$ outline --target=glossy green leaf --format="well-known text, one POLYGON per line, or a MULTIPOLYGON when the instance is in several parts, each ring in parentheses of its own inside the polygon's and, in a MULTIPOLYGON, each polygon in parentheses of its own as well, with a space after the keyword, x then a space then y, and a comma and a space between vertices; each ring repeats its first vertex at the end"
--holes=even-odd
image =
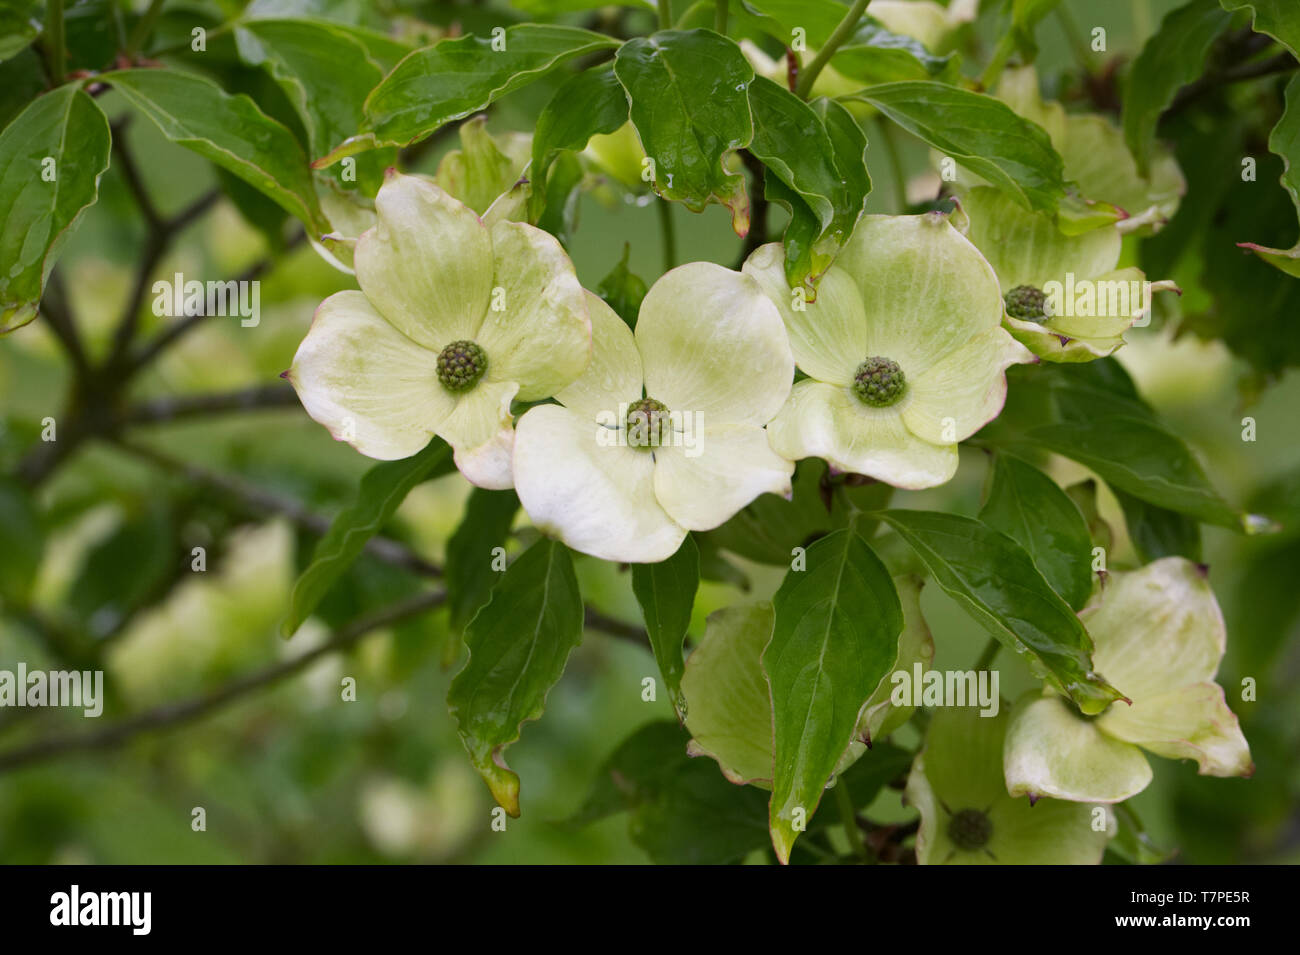
POLYGON ((536 222, 545 202, 545 186, 550 165, 561 150, 582 150, 593 135, 614 133, 628 121, 629 111, 626 94, 613 72, 612 65, 606 64, 576 74, 559 87, 554 96, 538 117, 533 139, 532 162, 529 173, 533 186, 529 201, 529 217, 536 222))
POLYGON ((207 158, 257 188, 318 235, 332 231, 320 208, 307 159, 292 132, 266 115, 245 95, 231 96, 210 80, 193 74, 163 68, 115 71, 104 78, 139 111, 152 120, 167 138, 207 158))
POLYGON ((66 243, 87 208, 97 201, 99 180, 108 167, 111 138, 108 120, 93 99, 74 85, 67 85, 36 98, 0 132, 0 262, 0 334, 21 326, 34 319, 48 277, 66 243))
POLYGON ((1130 70, 1123 101, 1123 129, 1126 142, 1136 161, 1140 175, 1147 176, 1159 118, 1180 88, 1199 76, 1204 69, 1208 53, 1215 40, 1230 23, 1232 17, 1219 6, 1217 0, 1194 0, 1168 13, 1156 33, 1149 38, 1130 70))
POLYGON ((372 92, 365 104, 366 124, 362 131, 316 162, 318 166, 328 165, 348 155, 382 145, 407 146, 422 139, 446 123, 470 115, 576 57, 613 47, 618 42, 607 36, 568 26, 526 24, 506 27, 497 37, 465 36, 445 39, 407 55, 372 92))
POLYGON ((1112 489, 1122 508, 1130 539, 1142 563, 1148 563, 1166 556, 1181 556, 1199 564, 1202 560, 1201 530, 1198 523, 1182 514, 1145 501, 1117 487, 1112 489))
POLYGON ((735 43, 707 29, 684 31, 665 31, 627 41, 617 52, 614 71, 630 98, 630 114, 646 154, 655 164, 654 189, 664 198, 681 201, 695 212, 717 201, 731 209, 733 229, 742 236, 749 230, 749 209, 744 177, 725 168, 724 162, 737 150, 749 144, 754 134, 747 93, 755 73, 735 43))
POLYGON ((501 752, 519 737, 522 723, 540 718, 547 694, 563 673, 570 652, 580 643, 583 631, 583 605, 570 554, 563 544, 543 538, 517 558, 493 592, 490 601, 475 616, 465 633, 470 659, 452 682, 448 696, 448 705, 474 766, 484 778, 497 802, 512 816, 519 816, 519 777, 505 765, 501 752))
POLYGON ((890 31, 868 15, 846 42, 836 52, 831 61, 831 67, 844 76, 865 84, 876 84, 908 80, 953 79, 957 72, 957 58, 951 54, 942 57, 933 55, 919 40, 907 35, 890 31))
POLYGON ((1054 212, 1065 193, 1063 162, 1043 128, 1015 114, 1007 105, 992 97, 931 81, 903 81, 871 87, 851 97, 870 103, 903 128, 1014 197, 1026 209, 1054 212))
POLYGON ((670 697, 679 715, 684 715, 685 708, 681 690, 681 682, 684 669, 683 644, 689 624, 700 577, 699 551, 691 536, 687 535, 677 552, 666 560, 652 564, 634 564, 632 568, 632 587, 643 614, 652 649, 670 697))
POLYGON ((1068 604, 1048 584, 1025 549, 1013 539, 973 519, 947 513, 907 510, 884 511, 883 519, 909 543, 925 563, 936 582, 996 639, 1028 660, 1033 668, 1087 713, 1096 713, 1123 696, 1092 668, 1092 640, 1068 604))
POLYGON ((505 565, 499 560, 504 556, 496 549, 504 547, 519 506, 518 498, 512 490, 492 490, 476 488, 470 494, 462 521, 447 543, 444 572, 448 595, 450 622, 453 632, 462 632, 474 615, 488 600, 492 588, 500 579, 505 565))
POLYGON ((39 516, 29 491, 16 480, 0 476, 0 599, 5 605, 26 606, 43 554, 45 537, 39 516))
POLYGON ((1213 488, 1196 458, 1181 440, 1154 421, 1129 415, 1099 415, 1067 421, 1034 429, 1026 437, 1037 446, 1070 458, 1088 467, 1108 483, 1150 503, 1191 516, 1201 521, 1241 530, 1243 526, 1243 516, 1227 504, 1213 488))
POLYGON ((1284 45, 1295 56, 1300 60, 1300 6, 1292 0, 1220 0, 1224 9, 1232 12, 1247 10, 1251 13, 1251 25, 1256 32, 1265 33, 1284 45))
POLYGON ((820 48, 845 16, 848 8, 837 0, 743 0, 742 4, 731 4, 742 8, 736 12, 738 17, 742 17, 751 9, 761 15, 758 21, 759 26, 784 45, 790 45, 793 39, 793 30, 799 28, 803 30, 807 44, 815 48, 820 48))
MULTIPOLYGON (((1282 159, 1284 169, 1279 180, 1290 196, 1298 214, 1300 214, 1300 76, 1292 78, 1286 87, 1285 98, 1286 108, 1270 133, 1269 150, 1282 159)), ((1260 258, 1289 275, 1300 278, 1300 238, 1290 249, 1272 248, 1252 242, 1240 242, 1239 245, 1256 253, 1260 258)))
POLYGON ((1027 551, 1047 582, 1076 612, 1084 606, 1092 590, 1091 559, 1091 540, 1088 527, 1073 500, 1048 476, 1026 461, 1006 453, 998 453, 994 459, 988 496, 978 517, 984 524, 1011 537, 1027 551))
POLYGON ((748 148, 767 168, 767 175, 776 177, 800 197, 817 218, 817 236, 812 245, 809 271, 804 271, 800 258, 786 258, 786 277, 792 288, 822 274, 848 239, 863 209, 871 186, 865 162, 866 141, 858 126, 839 104, 821 99, 821 114, 782 86, 763 77, 756 77, 748 90, 753 119, 753 138, 748 148), (836 136, 834 141, 823 115, 834 125, 836 136))
POLYGON ((771 687, 775 741, 773 793, 769 811, 769 828, 778 857, 785 863, 800 829, 813 817, 826 785, 854 735, 862 708, 894 661, 903 624, 902 608, 889 572, 852 525, 822 538, 806 550, 806 570, 791 569, 773 599, 776 617, 772 639, 763 654, 762 663, 771 687))
MULTIPOLYGON (((359 130, 364 118, 363 106, 369 93, 383 78, 385 70, 370 54, 365 45, 342 28, 323 21, 284 19, 257 19, 242 25, 236 32, 242 59, 254 65, 265 64, 295 107, 306 130, 311 158, 323 155, 359 130)), ((374 194, 381 182, 383 161, 391 162, 391 155, 378 155, 359 161, 356 180, 367 194, 374 194)))
POLYGON ((285 636, 291 636, 311 614, 329 590, 354 562, 369 540, 388 522, 412 488, 424 481, 441 473, 448 473, 453 467, 450 447, 440 439, 434 439, 425 449, 409 458, 377 464, 363 476, 355 500, 337 516, 317 546, 311 562, 295 583, 291 597, 289 613, 281 629, 285 636))

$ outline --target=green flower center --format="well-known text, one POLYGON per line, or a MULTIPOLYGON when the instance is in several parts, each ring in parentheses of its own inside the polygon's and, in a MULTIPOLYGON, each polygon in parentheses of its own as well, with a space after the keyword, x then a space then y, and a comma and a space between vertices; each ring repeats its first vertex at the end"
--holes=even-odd
POLYGON ((975 809, 963 809, 952 816, 948 828, 948 835, 951 842, 959 848, 966 851, 974 851, 984 848, 991 839, 993 828, 992 823, 986 813, 975 809))
POLYGON ((437 375, 443 386, 451 392, 462 392, 471 389, 486 372, 488 361, 486 353, 476 342, 468 340, 459 340, 447 345, 439 354, 437 360, 437 375))
POLYGON ((1041 324, 1047 320, 1047 297, 1043 291, 1033 286, 1022 285, 1009 290, 1004 297, 1007 313, 1014 318, 1041 324))
POLYGON ((892 359, 881 357, 868 357, 857 367, 853 385, 854 394, 865 404, 875 407, 886 407, 897 403, 902 397, 906 388, 906 378, 900 366, 892 359))
POLYGON ((667 428, 669 411, 666 405, 649 397, 630 403, 627 416, 628 446, 640 448, 651 448, 660 446, 662 437, 667 428))

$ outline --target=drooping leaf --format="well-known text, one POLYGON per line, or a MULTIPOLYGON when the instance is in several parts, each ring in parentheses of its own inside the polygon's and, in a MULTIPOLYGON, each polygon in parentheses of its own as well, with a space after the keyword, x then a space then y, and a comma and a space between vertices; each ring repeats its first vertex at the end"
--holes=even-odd
POLYGON ((817 218, 817 232, 811 248, 810 271, 805 271, 800 257, 786 258, 786 277, 793 288, 822 275, 849 237, 864 208, 871 185, 864 158, 867 143, 858 126, 839 104, 820 99, 821 113, 778 84, 763 77, 756 77, 748 90, 755 131, 749 149, 767 168, 767 176, 774 176, 800 197, 817 218), (833 140, 827 121, 836 129, 833 140))
POLYGON ((492 490, 476 488, 471 492, 462 521, 447 543, 444 572, 447 589, 451 629, 457 633, 462 632, 474 615, 488 600, 492 587, 499 581, 501 574, 496 565, 500 554, 496 549, 504 546, 519 506, 518 498, 512 490, 492 490))
POLYGON ((111 136, 107 118, 91 97, 72 83, 36 98, 0 132, 0 263, 0 334, 29 323, 36 316, 47 278, 85 210, 97 200, 99 179, 108 168, 111 136))
POLYGON ((629 270, 630 243, 625 243, 623 255, 620 261, 601 281, 595 291, 619 316, 629 328, 635 329, 636 322, 641 303, 648 291, 645 281, 629 270))
POLYGON ((1088 527, 1076 504, 1052 479, 1029 463, 1010 454, 998 453, 994 460, 988 496, 978 517, 986 525, 1011 537, 1025 549, 1051 587, 1076 611, 1082 609, 1091 592, 1091 541, 1088 527))
MULTIPOLYGON (((1286 108, 1270 134, 1269 149, 1283 160, 1283 172, 1279 181, 1289 194, 1298 214, 1300 214, 1300 76, 1291 79, 1286 88, 1285 96, 1286 108)), ((1260 258, 1291 276, 1300 278, 1300 237, 1293 246, 1286 249, 1269 247, 1253 242, 1238 242, 1239 245, 1256 253, 1260 258)))
POLYGON ((791 569, 773 599, 776 615, 772 639, 763 654, 762 663, 771 685, 775 742, 773 794, 769 810, 769 828, 778 857, 785 863, 801 826, 814 815, 826 785, 854 735, 860 711, 896 657, 898 636, 903 626, 902 607, 888 571, 852 525, 818 540, 806 552, 806 570, 791 569))
POLYGON ((295 583, 291 597, 289 613, 281 628, 285 636, 291 636, 310 615, 326 593, 355 560, 367 543, 390 519, 412 488, 427 479, 450 471, 453 466, 449 446, 440 439, 434 439, 425 449, 409 458, 377 464, 363 476, 355 500, 337 516, 315 550, 312 560, 295 583))
POLYGON ((627 97, 611 66, 606 64, 576 74, 560 86, 537 120, 533 141, 533 156, 529 174, 533 185, 529 201, 529 217, 536 222, 545 202, 545 188, 548 171, 557 154, 563 150, 582 150, 594 134, 612 134, 626 123, 629 115, 627 97))
POLYGON ((1219 6, 1217 0, 1193 0, 1167 14, 1156 33, 1149 38, 1130 70, 1123 102, 1123 129, 1126 142, 1137 163, 1139 174, 1147 176, 1158 120, 1178 90, 1202 73, 1211 46, 1233 18, 1219 6))
POLYGON ((1201 521, 1241 530, 1244 526, 1242 515, 1227 504, 1213 488, 1196 458, 1181 440, 1154 421, 1130 415, 1099 415, 1035 428, 1026 437, 1037 446, 1070 458, 1090 468, 1109 484, 1150 503, 1191 516, 1201 521))
POLYGON ((689 624, 700 577, 699 551, 691 536, 687 535, 677 552, 666 560, 652 564, 634 564, 632 570, 632 588, 642 611, 653 652, 675 708, 684 717, 685 707, 681 691, 681 680, 684 669, 683 644, 689 624))
POLYGON ((1201 534, 1199 524, 1187 516, 1145 501, 1117 487, 1112 489, 1122 508, 1130 540, 1144 565, 1165 556, 1181 556, 1198 563, 1202 561, 1201 534))
POLYGON ((446 123, 471 115, 574 58, 617 45, 617 40, 571 26, 527 24, 506 27, 496 37, 465 36, 445 39, 411 53, 400 62, 371 93, 365 104, 366 122, 363 130, 315 162, 321 168, 354 153, 379 146, 407 146, 424 138, 446 123))
POLYGON ((661 197, 682 202, 695 212, 715 201, 731 209, 733 228, 739 236, 746 234, 750 223, 744 177, 723 165, 731 154, 750 143, 754 134, 747 93, 755 73, 735 43, 707 29, 684 31, 669 30, 627 41, 616 54, 614 72, 628 94, 631 115, 647 157, 655 162, 654 188, 661 197))
POLYGON ((127 101, 153 121, 167 138, 207 158, 263 192, 318 235, 332 230, 320 208, 307 159, 291 131, 267 116, 248 96, 230 96, 209 79, 168 68, 121 70, 104 76, 127 101))
POLYGON ((519 816, 519 777, 505 766, 501 751, 519 738, 522 723, 540 718, 548 692, 562 675, 570 652, 580 643, 583 630, 583 606, 570 554, 563 544, 543 538, 517 558, 495 589, 489 602, 474 617, 465 633, 470 659, 452 682, 448 696, 449 707, 473 764, 487 783, 496 801, 512 816, 519 816))
POLYGON ((1293 55, 1300 59, 1300 7, 1290 0, 1220 0, 1224 9, 1230 11, 1249 10, 1252 16, 1251 25, 1256 32, 1265 33, 1284 45, 1293 55))
POLYGON ((1055 211, 1065 192, 1062 160, 1042 127, 1021 117, 999 99, 932 81, 905 81, 872 86, 851 97, 868 102, 906 130, 1013 196, 1023 207, 1038 211, 1055 211))
POLYGON ((909 543, 925 563, 936 582, 997 640, 1021 655, 1055 687, 1070 697, 1084 713, 1096 713, 1123 696, 1092 668, 1092 640, 1068 604, 1048 584, 1029 555, 1016 541, 976 520, 953 514, 926 511, 892 510, 881 517, 909 543))

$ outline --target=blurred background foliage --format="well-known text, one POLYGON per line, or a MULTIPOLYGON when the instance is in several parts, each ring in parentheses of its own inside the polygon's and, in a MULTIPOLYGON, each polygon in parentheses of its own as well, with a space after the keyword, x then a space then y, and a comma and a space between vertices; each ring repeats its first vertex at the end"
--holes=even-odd
MULTIPOLYGON (((461 651, 442 610, 365 638, 354 647, 192 724, 0 773, 0 862, 647 862, 620 814, 581 829, 556 824, 580 807, 600 764, 636 727, 673 716, 668 701, 643 702, 640 681, 658 672, 646 646, 590 629, 538 721, 511 750, 511 763, 524 781, 524 815, 501 834, 489 828, 491 799, 466 757, 443 702, 461 651), (342 678, 356 679, 356 702, 340 702, 342 678), (206 832, 191 831, 193 808, 206 809, 206 832)), ((1133 330, 1117 358, 1171 428, 1196 449, 1223 496, 1280 522, 1281 532, 1252 538, 1206 527, 1203 554, 1228 622, 1228 652, 1220 677, 1251 745, 1258 771, 1252 780, 1198 778, 1194 765, 1154 759, 1155 783, 1132 803, 1155 842, 1186 863, 1300 862, 1300 376, 1284 368, 1300 346, 1296 299, 1258 301, 1258 262, 1231 245, 1246 238, 1284 247, 1296 225, 1263 138, 1276 118, 1276 91, 1232 88, 1170 129, 1191 188, 1179 217, 1141 252, 1149 275, 1177 277, 1187 294, 1160 307, 1152 327, 1133 330), (1244 185, 1235 174, 1243 141, 1260 160, 1258 182, 1244 185), (1242 679, 1257 681, 1256 702, 1240 702, 1242 679), (1245 415, 1257 421, 1257 441, 1242 441, 1245 415)), ((187 699, 314 646, 344 622, 418 591, 420 579, 365 555, 292 641, 278 636, 293 581, 318 537, 280 507, 290 501, 327 520, 350 500, 369 461, 331 438, 294 404, 138 423, 128 434, 134 449, 88 443, 38 485, 43 538, 29 607, 6 606, 0 618, 0 668, 104 668, 109 697, 101 725, 159 703, 187 699), (191 571, 193 547, 207 548, 207 572, 191 571)), ((169 350, 134 384, 135 402, 277 384, 322 297, 352 284, 302 243, 287 249, 285 222, 198 157, 166 142, 151 124, 136 120, 124 132, 155 205, 168 216, 215 187, 223 198, 165 249, 155 275, 231 277, 268 257, 257 328, 214 318, 169 350)), ((147 232, 116 161, 56 270, 92 355, 107 350, 147 232)), ((661 219, 653 205, 589 171, 566 240, 583 285, 596 289, 629 249, 626 267, 649 283, 662 272, 661 219)), ((1069 104, 1097 107, 1175 0, 1070 0, 1076 21, 1107 28, 1108 50, 1085 82, 1067 36, 1052 19, 1038 29, 1040 75, 1069 104)), ((61 418, 71 370, 43 321, 0 339, 0 464, 7 475, 38 442, 44 417, 61 418)), ((505 3, 285 0, 275 7, 372 27, 416 43, 546 14, 546 0, 505 3)), ((185 46, 193 22, 217 25, 240 12, 243 3, 167 3, 154 46, 256 98, 266 111, 300 130, 288 101, 262 70, 240 64, 228 36, 193 55, 185 46)), ((385 533, 439 563, 470 491, 454 473, 416 487, 385 533)), ((933 585, 922 596, 941 668, 971 667, 986 635, 933 585)), ((743 248, 720 206, 696 216, 673 205, 679 258, 734 265, 743 248)), ((896 505, 977 513, 988 462, 978 448, 965 448, 958 478, 937 490, 897 493, 896 505)), ((74 68, 99 68, 112 56, 111 3, 80 2, 68 10, 74 68)), ((96 727, 75 711, 0 710, 0 754, 37 739, 96 727)), ((607 615, 639 624, 627 569, 577 557, 584 596, 607 615)), ((904 212, 898 183, 926 171, 927 147, 903 141, 901 178, 882 153, 874 162, 869 212, 904 212)), ((562 77, 530 86, 491 108, 489 129, 528 131, 562 77)), ((1098 503, 1119 565, 1136 561, 1118 502, 1102 487, 1098 503)), ((999 23, 989 2, 964 45, 969 73, 986 60, 999 23)), ((705 615, 744 596, 736 586, 704 582, 690 633, 701 635, 705 615)), ((433 173, 455 134, 407 152, 407 168, 433 173)), ((782 571, 734 557, 756 595, 771 594, 782 571)), ((869 812, 874 820, 907 819, 897 790, 884 788, 869 812)), ((1011 700, 1032 681, 1004 654, 1002 694, 1011 700)), ((1053 458, 1050 473, 1065 485, 1088 476, 1081 467, 1053 458)), ((630 13, 629 32, 652 29, 651 13, 630 13)), ((116 122, 124 106, 111 91, 99 101, 116 122)), ((171 320, 144 314, 146 334, 171 320)))

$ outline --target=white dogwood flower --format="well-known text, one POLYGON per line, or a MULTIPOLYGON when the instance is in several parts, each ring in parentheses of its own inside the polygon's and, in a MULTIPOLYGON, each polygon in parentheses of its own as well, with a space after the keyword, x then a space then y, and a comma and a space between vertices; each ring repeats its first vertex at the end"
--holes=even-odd
POLYGON ((1143 750, 1169 758, 1194 758, 1205 776, 1249 776, 1253 770, 1248 745, 1215 677, 1224 652, 1226 638, 1224 620, 1202 569, 1184 558, 1167 556, 1133 572, 1110 574, 1099 601, 1079 614, 1094 640, 1093 662, 1133 703, 1113 702, 1101 715, 1087 719, 1059 695, 1031 696, 1017 704, 1007 733, 1004 761, 1006 786, 1012 795, 1044 795, 1074 801, 1114 803, 1143 791, 1153 777, 1143 750))
POLYGON ((615 561, 657 562, 674 554, 688 531, 716 528, 763 492, 790 495, 793 464, 772 451, 764 428, 789 395, 795 365, 779 314, 752 279, 711 263, 690 263, 668 272, 651 287, 640 308, 635 335, 601 299, 589 295, 594 348, 591 365, 579 379, 555 395, 560 404, 534 406, 519 421, 515 446, 515 486, 524 509, 538 528, 589 555, 615 561))
POLYGON ((456 465, 473 484, 496 489, 511 487, 512 400, 536 401, 550 396, 578 378, 590 359, 590 326, 584 295, 567 255, 553 236, 527 224, 500 220, 489 227, 469 208, 426 179, 390 171, 376 198, 377 223, 358 238, 353 261, 360 290, 339 292, 321 303, 288 375, 309 415, 365 455, 386 460, 412 456, 438 434, 454 448, 456 465))
POLYGON ((787 327, 796 363, 808 378, 795 384, 788 403, 768 428, 773 449, 788 458, 822 457, 840 471, 864 474, 901 488, 926 488, 947 482, 957 469, 957 445, 1001 412, 1006 393, 1005 369, 1012 364, 1036 360, 1001 327, 1003 304, 995 273, 977 249, 940 213, 915 216, 866 216, 858 224, 852 237, 820 281, 815 302, 806 302, 786 284, 781 245, 772 243, 756 250, 744 265, 779 309, 787 327))

